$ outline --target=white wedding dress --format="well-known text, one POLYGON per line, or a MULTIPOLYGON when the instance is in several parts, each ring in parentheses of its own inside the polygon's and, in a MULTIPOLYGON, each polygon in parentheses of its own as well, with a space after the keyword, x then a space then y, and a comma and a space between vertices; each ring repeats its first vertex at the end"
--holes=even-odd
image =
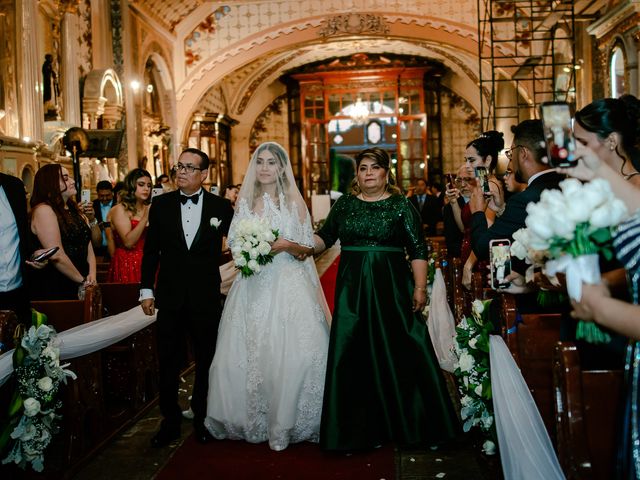
MULTIPOLYGON (((267 265, 258 273, 247 278, 237 275, 226 300, 219 329, 215 356, 210 369, 209 391, 205 424, 215 438, 243 439, 252 443, 268 441, 272 450, 283 450, 291 443, 306 441, 318 442, 329 335, 327 320, 317 273, 312 258, 301 262, 285 252, 275 255, 273 262, 267 265)), ((272 228, 285 238, 303 245, 313 245, 313 233, 309 214, 301 221, 296 207, 286 208, 283 195, 279 196, 281 208, 265 193, 264 198, 264 212, 259 216, 248 208, 246 200, 241 199, 229 232, 228 242, 233 248, 234 226, 239 219, 256 216, 268 219, 272 228)))

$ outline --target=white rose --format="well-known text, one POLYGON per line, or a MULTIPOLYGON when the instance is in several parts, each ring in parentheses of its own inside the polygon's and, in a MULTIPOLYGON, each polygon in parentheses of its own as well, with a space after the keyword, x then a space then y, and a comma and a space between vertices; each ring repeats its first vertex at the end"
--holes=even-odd
POLYGON ((53 383, 51 378, 49 377, 44 377, 40 379, 39 379, 37 383, 38 387, 45 392, 49 392, 53 387, 53 383))
POLYGON ((258 263, 253 259, 251 259, 247 264, 248 268, 255 272, 258 272, 260 268, 258 263))
POLYGON ((553 231, 555 236, 565 239, 570 240, 575 236, 576 223, 566 216, 565 211, 559 210, 553 210, 549 212, 548 221, 553 231))
POLYGON ((30 417, 34 416, 40 412, 41 405, 39 401, 32 397, 30 397, 25 400, 23 404, 26 416, 30 417))
POLYGON ((597 208, 592 212, 589 220, 592 227, 595 228, 601 228, 618 225, 627 215, 627 209, 624 203, 618 199, 613 199, 608 203, 597 208))
POLYGON ((249 241, 245 241, 243 245, 242 246, 242 250, 248 252, 251 250, 252 246, 252 245, 249 241))
POLYGON ((34 439, 38 431, 35 425, 31 423, 26 425, 22 434, 19 438, 20 440, 24 442, 28 442, 30 440, 34 439))
POLYGON ((215 217, 212 217, 210 220, 210 225, 215 228, 217 229, 221 224, 221 220, 215 217))
POLYGON ((489 429, 493 424, 493 417, 491 416, 486 416, 482 418, 483 426, 484 429, 489 429))
POLYGON ((258 252, 257 248, 251 248, 249 251, 249 255, 252 260, 258 259, 257 258, 259 253, 258 252))
POLYGON ((238 245, 234 245, 231 249, 232 255, 235 257, 241 254, 242 251, 242 247, 238 245))
POLYGON ((475 363, 474 358, 470 355, 468 353, 464 352, 461 356, 459 360, 459 364, 461 372, 467 372, 473 369, 475 363))
POLYGON ((243 267, 247 265, 247 261, 245 257, 244 256, 240 256, 236 258, 234 264, 238 267, 243 267))
POLYGON ((473 404, 473 400, 470 396, 466 395, 464 395, 461 400, 461 404, 462 406, 467 407, 471 406, 473 404))
POLYGON ((496 452, 496 447, 494 443, 490 440, 486 440, 483 444, 482 451, 487 455, 494 455, 496 452))
POLYGON ((475 395, 481 396, 482 394, 482 385, 477 385, 474 390, 474 392, 477 394, 475 395))
POLYGON ((477 299, 472 302, 472 312, 475 314, 479 316, 483 313, 484 309, 484 304, 481 300, 477 299))
POLYGON ((258 245, 257 249, 261 256, 262 255, 267 255, 269 254, 271 250, 271 246, 268 242, 262 242, 258 245))

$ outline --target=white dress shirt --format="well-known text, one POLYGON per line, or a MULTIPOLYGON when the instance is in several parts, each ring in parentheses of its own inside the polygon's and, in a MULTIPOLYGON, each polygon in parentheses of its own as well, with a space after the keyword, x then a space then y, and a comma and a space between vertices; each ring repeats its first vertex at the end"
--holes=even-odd
POLYGON ((19 245, 20 239, 16 219, 6 194, 3 187, 0 185, 0 292, 9 292, 18 288, 22 285, 21 260, 19 245))

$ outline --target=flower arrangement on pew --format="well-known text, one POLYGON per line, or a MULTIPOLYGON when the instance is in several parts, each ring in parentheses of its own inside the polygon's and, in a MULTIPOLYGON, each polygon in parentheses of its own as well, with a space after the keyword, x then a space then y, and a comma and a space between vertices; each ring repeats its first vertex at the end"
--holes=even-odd
POLYGON ((463 318, 456 328, 456 355, 458 359, 454 373, 457 377, 458 389, 461 396, 461 415, 463 422, 463 431, 468 432, 474 427, 478 427, 486 437, 482 447, 485 454, 492 455, 496 453, 497 437, 494 421, 489 359, 489 337, 494 327, 488 316, 488 311, 491 300, 475 300, 472 305, 472 316, 463 318))
MULTIPOLYGON (((561 190, 547 190, 543 191, 539 202, 527 205, 526 231, 519 230, 514 236, 515 241, 512 247, 512 253, 519 258, 524 259, 528 258, 530 263, 545 261, 546 273, 553 276, 557 273, 565 273, 568 297, 580 301, 582 283, 595 284, 600 282, 598 254, 602 254, 607 259, 612 258, 612 228, 621 223, 628 215, 627 209, 622 201, 614 197, 609 184, 606 180, 599 179, 583 184, 575 179, 567 179, 560 183, 561 190)), ((609 335, 592 322, 579 321, 575 337, 593 343, 607 343, 610 339, 609 335)))
POLYGON ((11 400, 7 424, 0 433, 0 452, 9 444, 9 454, 2 460, 3 464, 14 463, 25 469, 29 462, 35 471, 42 472, 44 468, 44 453, 58 429, 58 423, 61 417, 55 412, 61 407, 61 403, 57 398, 61 384, 69 378, 75 379, 76 375, 66 368, 69 364, 60 364, 56 331, 46 323, 46 315, 33 311, 32 325, 24 335, 24 328, 19 327, 16 331, 16 348, 13 354, 14 371, 17 387, 11 400))
POLYGON ((428 257, 427 262, 427 301, 425 306, 422 312, 423 317, 427 319, 429 315, 430 306, 432 294, 432 289, 435 277, 436 271, 436 261, 439 255, 435 252, 431 252, 428 257))
POLYGON ((268 222, 257 218, 247 218, 239 221, 235 227, 235 236, 231 250, 235 266, 241 273, 243 277, 248 277, 261 271, 261 267, 269 263, 273 260, 273 255, 270 254, 271 250, 271 243, 277 239, 279 234, 278 230, 272 230, 268 222))

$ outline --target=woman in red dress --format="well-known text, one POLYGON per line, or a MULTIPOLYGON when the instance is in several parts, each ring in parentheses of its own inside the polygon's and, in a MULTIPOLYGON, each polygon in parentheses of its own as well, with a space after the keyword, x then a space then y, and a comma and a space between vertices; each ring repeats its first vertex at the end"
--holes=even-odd
POLYGON ((141 266, 147 227, 152 183, 150 174, 146 170, 138 168, 133 170, 126 176, 123 192, 120 203, 113 207, 110 213, 113 234, 116 248, 112 258, 108 274, 108 282, 123 283, 139 283, 141 276, 141 266))

